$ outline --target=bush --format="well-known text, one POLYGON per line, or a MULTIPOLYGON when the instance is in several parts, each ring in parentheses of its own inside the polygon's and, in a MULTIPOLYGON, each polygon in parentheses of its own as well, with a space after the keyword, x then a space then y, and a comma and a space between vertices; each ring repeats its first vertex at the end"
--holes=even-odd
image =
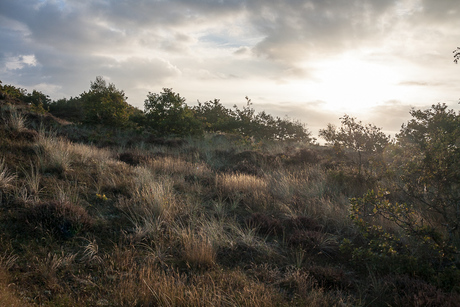
POLYGON ((111 83, 107 85, 106 81, 102 77, 97 76, 95 82, 91 82, 90 91, 82 93, 79 99, 81 99, 84 113, 84 122, 90 124, 100 124, 115 127, 122 127, 127 126, 132 109, 126 100, 127 98, 122 90, 116 89, 115 85, 111 83))
POLYGON ((351 210, 350 217, 361 233, 363 242, 356 246, 346 239, 342 245, 342 250, 351 253, 352 257, 356 264, 361 265, 365 263, 379 272, 406 273, 435 282, 448 278, 456 284, 460 282, 460 272, 455 259, 457 251, 453 246, 449 245, 442 233, 431 227, 427 221, 421 220, 419 212, 409 205, 390 202, 387 198, 387 193, 380 191, 369 191, 364 197, 351 199, 351 210), (393 225, 394 230, 388 230, 382 226, 382 220, 393 225))
POLYGON ((432 222, 449 234, 448 240, 452 244, 460 234, 460 212, 459 208, 460 196, 460 152, 459 144, 460 136, 460 113, 456 113, 452 110, 448 110, 446 105, 438 104, 427 110, 412 110, 410 114, 414 117, 406 124, 402 126, 401 131, 397 136, 398 143, 391 149, 387 151, 386 156, 395 180, 413 205, 420 208, 419 212, 425 220, 432 222))
POLYGON ((152 93, 150 92, 144 102, 144 107, 146 126, 150 128, 158 135, 177 135, 181 136, 186 135, 194 135, 202 133, 202 129, 199 121, 195 118, 193 109, 189 108, 185 103, 185 98, 182 98, 179 94, 175 93, 169 88, 164 88, 160 94, 152 93))
POLYGON ((342 125, 339 129, 329 123, 326 129, 320 129, 319 136, 325 139, 328 144, 339 148, 343 147, 348 148, 358 153, 358 165, 359 169, 358 173, 361 174, 361 170, 363 163, 363 153, 372 154, 381 154, 389 142, 389 137, 384 134, 381 129, 372 124, 364 125, 361 121, 357 122, 355 118, 345 115, 341 119, 342 125))

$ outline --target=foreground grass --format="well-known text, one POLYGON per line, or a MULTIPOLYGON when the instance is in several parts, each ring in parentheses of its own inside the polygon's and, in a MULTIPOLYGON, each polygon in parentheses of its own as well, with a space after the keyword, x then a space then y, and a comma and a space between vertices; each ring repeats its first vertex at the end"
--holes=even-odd
POLYGON ((370 266, 367 271, 359 270, 349 263, 350 257, 338 247, 344 238, 352 239, 360 236, 348 217, 349 197, 358 196, 373 186, 375 180, 359 181, 351 170, 351 164, 328 149, 306 144, 252 143, 233 137, 210 135, 197 139, 161 141, 152 139, 129 145, 126 139, 102 148, 75 140, 79 128, 74 127, 34 129, 27 121, 27 113, 10 117, 13 111, 4 109, 0 137, 0 251, 0 305, 95 306, 319 306, 455 305, 455 296, 419 279, 402 275, 376 273, 370 266))

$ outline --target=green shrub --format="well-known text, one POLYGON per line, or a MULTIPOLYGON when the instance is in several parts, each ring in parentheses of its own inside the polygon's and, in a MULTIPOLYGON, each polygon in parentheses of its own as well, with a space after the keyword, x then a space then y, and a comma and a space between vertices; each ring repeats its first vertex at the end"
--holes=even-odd
POLYGON ((145 119, 146 126, 150 128, 158 135, 177 135, 181 136, 186 135, 194 135, 202 133, 202 129, 199 121, 195 118, 193 109, 189 108, 185 103, 185 99, 178 94, 173 92, 171 88, 164 88, 160 94, 153 93, 149 93, 144 103, 145 119))
POLYGON ((125 127, 128 123, 131 112, 131 106, 126 102, 127 98, 122 90, 116 89, 115 85, 111 83, 107 85, 106 81, 102 77, 97 76, 95 82, 91 82, 90 92, 81 93, 80 100, 81 98, 84 114, 84 122, 90 124, 100 124, 115 127, 125 127))
MULTIPOLYGON (((458 265, 455 259, 457 251, 453 246, 449 245, 444 235, 434 228, 430 226, 428 221, 421 219, 417 209, 405 203, 400 204, 391 202, 387 199, 387 193, 381 190, 375 193, 372 189, 364 197, 351 199, 351 208, 350 217, 362 235, 360 244, 355 244, 345 239, 341 247, 344 252, 350 253, 356 264, 360 265, 365 264, 375 270, 384 273, 412 274, 431 281, 442 280, 451 275, 453 279, 460 277, 458 265)), ((458 278, 455 283, 460 282, 458 278)))

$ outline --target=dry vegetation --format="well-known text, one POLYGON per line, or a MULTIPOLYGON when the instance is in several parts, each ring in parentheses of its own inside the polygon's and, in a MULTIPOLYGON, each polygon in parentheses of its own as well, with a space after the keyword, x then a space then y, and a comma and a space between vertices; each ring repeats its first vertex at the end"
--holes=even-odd
MULTIPOLYGON (((346 159, 338 157, 333 150, 303 143, 285 144, 279 142, 259 144, 240 143, 238 138, 214 135, 163 144, 138 143, 128 147, 115 146, 100 148, 95 145, 72 142, 66 136, 59 136, 61 123, 36 129, 28 122, 27 111, 21 113, 11 106, 2 106, 0 143, 0 306, 42 305, 47 306, 371 306, 453 306, 459 301, 456 294, 447 292, 415 277, 373 272, 371 268, 359 270, 349 263, 350 255, 339 248, 344 238, 352 239, 360 236, 349 218, 349 197, 356 196, 372 186, 372 178, 365 182, 357 181, 352 172, 343 172, 348 166, 346 159)), ((75 134, 78 127, 65 130, 75 134)))

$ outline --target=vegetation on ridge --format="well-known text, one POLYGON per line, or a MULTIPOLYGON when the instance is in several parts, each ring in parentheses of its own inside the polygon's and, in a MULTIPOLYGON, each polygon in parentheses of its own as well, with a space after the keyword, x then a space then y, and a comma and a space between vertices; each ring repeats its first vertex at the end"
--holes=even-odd
POLYGON ((168 89, 159 94, 148 93, 144 112, 127 105, 123 91, 97 77, 89 91, 75 98, 52 101, 46 95, 0 84, 0 305, 11 306, 342 306, 455 306, 460 298, 459 209, 460 115, 440 104, 425 110, 411 110, 412 118, 392 141, 377 128, 345 115, 339 128, 329 125, 319 133, 330 145, 326 146, 313 145, 311 135, 301 123, 255 112, 248 98, 245 108, 226 109, 217 99, 190 108, 181 96, 168 89))

